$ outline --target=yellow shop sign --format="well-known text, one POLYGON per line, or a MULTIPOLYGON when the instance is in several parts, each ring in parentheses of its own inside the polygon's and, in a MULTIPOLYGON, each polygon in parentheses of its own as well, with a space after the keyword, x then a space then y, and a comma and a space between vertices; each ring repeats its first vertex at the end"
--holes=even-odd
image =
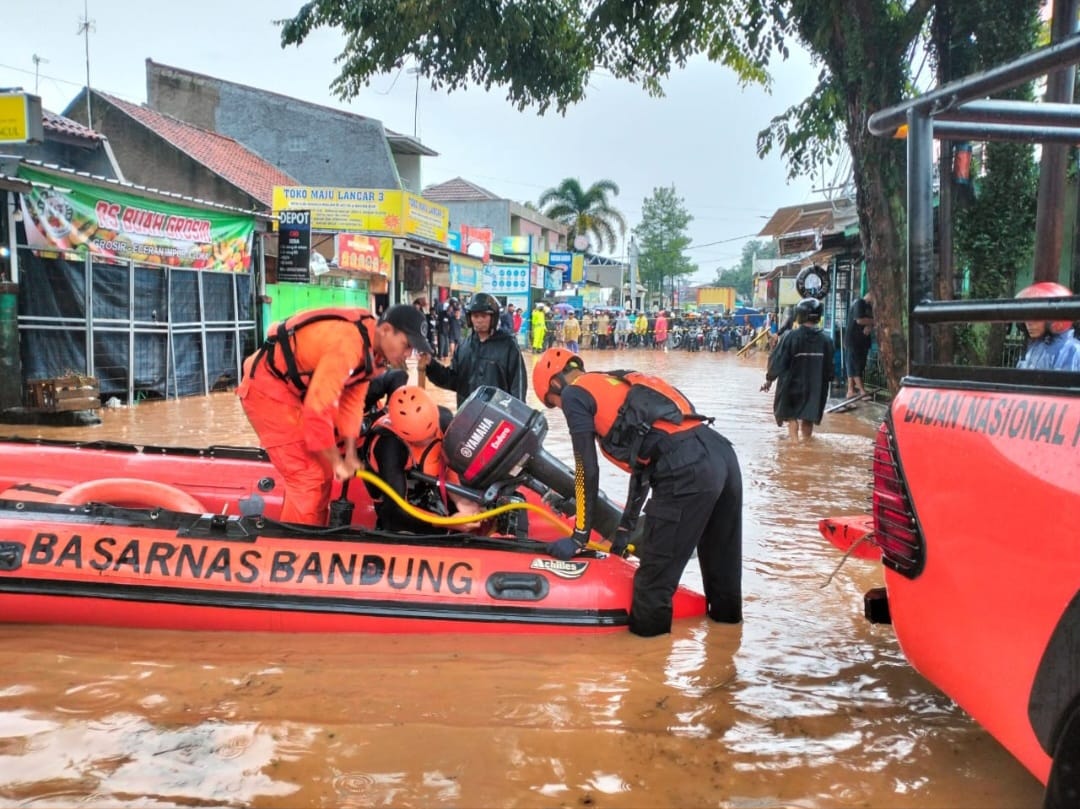
POLYGON ((11 144, 43 141, 43 132, 41 102, 39 97, 23 93, 0 93, 0 144, 11 144))
POLYGON ((275 186, 273 193, 273 211, 278 212, 289 210, 311 210, 311 229, 349 233, 369 233, 416 237, 442 244, 446 242, 449 219, 448 208, 417 195, 396 189, 374 189, 304 186, 275 186))

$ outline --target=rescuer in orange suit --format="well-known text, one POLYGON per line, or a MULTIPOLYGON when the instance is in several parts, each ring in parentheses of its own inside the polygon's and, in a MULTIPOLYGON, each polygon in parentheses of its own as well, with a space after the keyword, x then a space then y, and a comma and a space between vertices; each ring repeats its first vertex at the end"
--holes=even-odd
POLYGON ((431 355, 432 349, 422 332, 423 313, 409 304, 391 306, 378 322, 367 310, 352 308, 330 308, 304 311, 271 326, 266 342, 244 362, 244 378, 236 390, 245 412, 267 454, 284 479, 282 521, 326 525, 332 480, 349 481, 360 466, 356 451, 369 381, 390 366, 400 366, 412 349, 431 355))
MULTIPOLYGON (((459 483, 458 476, 447 467, 442 450, 444 433, 453 415, 448 408, 437 406, 427 391, 417 386, 406 385, 397 389, 389 396, 385 415, 374 424, 363 445, 362 453, 369 470, 380 477, 403 499, 423 510, 442 515, 477 513, 481 510, 476 503, 440 490, 440 485, 410 480, 409 471, 416 470, 431 478, 455 484, 459 483)), ((376 528, 388 531, 422 533, 442 533, 477 530, 480 522, 446 528, 436 527, 406 512, 374 485, 365 482, 376 510, 376 528)))
POLYGON ((629 628, 635 635, 654 636, 671 630, 673 596, 684 569, 696 548, 711 620, 732 624, 741 622, 742 513, 742 482, 738 459, 729 441, 710 427, 681 393, 661 379, 625 372, 586 372, 581 357, 557 346, 542 353, 533 369, 535 395, 549 407, 560 407, 566 418, 574 453, 576 518, 573 535, 548 545, 551 555, 567 561, 586 548, 600 485, 596 444, 607 458, 631 475, 626 504, 612 547, 613 554, 625 550, 649 488, 653 493, 645 508, 647 538, 634 579, 629 628))

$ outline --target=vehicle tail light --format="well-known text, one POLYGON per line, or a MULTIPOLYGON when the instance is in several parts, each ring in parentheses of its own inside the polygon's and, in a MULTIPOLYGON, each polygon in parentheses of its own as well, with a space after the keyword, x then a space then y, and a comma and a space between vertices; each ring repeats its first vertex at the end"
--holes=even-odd
POLYGON ((875 443, 873 466, 873 512, 876 541, 882 547, 882 563, 908 578, 914 579, 921 573, 925 560, 925 550, 922 533, 911 501, 888 419, 878 429, 875 443))

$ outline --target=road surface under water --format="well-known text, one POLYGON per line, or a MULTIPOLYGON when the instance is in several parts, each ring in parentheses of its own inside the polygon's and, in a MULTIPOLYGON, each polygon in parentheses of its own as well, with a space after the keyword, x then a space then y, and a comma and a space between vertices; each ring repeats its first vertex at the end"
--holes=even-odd
MULTIPOLYGON (((585 353, 591 368, 631 367, 661 375, 680 387, 735 445, 745 476, 744 625, 735 628, 696 620, 678 623, 671 635, 646 640, 625 634, 594 637, 328 636, 170 632, 0 625, 0 807, 312 807, 801 807, 1037 807, 1042 787, 990 737, 906 664, 890 627, 872 627, 861 617, 862 592, 881 583, 879 568, 851 560, 832 576, 840 556, 816 532, 818 517, 868 508, 872 436, 880 410, 826 416, 811 443, 793 445, 772 419, 770 396, 759 392, 765 357, 632 351, 585 353)), ((256 440, 232 394, 102 411, 103 424, 85 428, 5 427, 7 434, 180 445, 253 444, 256 440)), ((561 413, 550 411, 549 451, 569 462, 570 445, 561 413)), ((602 484, 613 499, 623 500, 626 476, 607 466, 602 484)), ((701 579, 693 560, 683 580, 694 587, 701 579)))

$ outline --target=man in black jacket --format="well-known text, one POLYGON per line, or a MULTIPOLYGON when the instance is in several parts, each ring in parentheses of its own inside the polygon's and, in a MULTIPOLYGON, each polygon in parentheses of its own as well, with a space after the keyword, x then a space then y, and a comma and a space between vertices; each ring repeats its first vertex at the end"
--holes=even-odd
POLYGON ((832 340, 819 326, 824 310, 822 302, 813 298, 804 298, 795 308, 798 326, 783 336, 770 356, 766 379, 760 390, 768 392, 774 380, 779 380, 774 399, 774 413, 778 426, 787 423, 790 440, 811 439, 815 425, 821 422, 833 375, 834 347, 832 340))
POLYGON ((478 293, 469 301, 468 314, 471 330, 469 335, 457 348, 448 367, 437 362, 431 363, 428 355, 422 355, 418 368, 426 369, 428 379, 436 386, 456 392, 458 408, 479 387, 487 385, 496 387, 524 401, 526 393, 527 376, 524 361, 514 336, 499 328, 499 303, 488 293, 478 293))

